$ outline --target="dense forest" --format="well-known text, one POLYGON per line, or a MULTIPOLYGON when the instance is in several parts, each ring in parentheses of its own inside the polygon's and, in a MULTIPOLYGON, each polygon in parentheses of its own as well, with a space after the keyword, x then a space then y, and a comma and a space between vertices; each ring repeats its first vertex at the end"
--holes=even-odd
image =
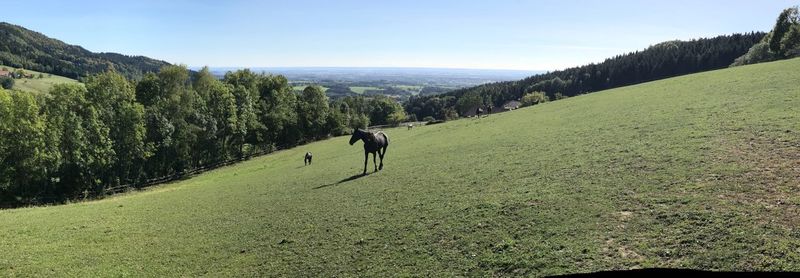
POLYGON ((760 41, 766 34, 758 32, 687 41, 669 41, 652 46, 644 50, 617 56, 598 64, 593 64, 537 75, 516 81, 491 83, 458 90, 439 95, 412 97, 405 106, 408 113, 420 119, 431 118, 446 120, 465 114, 464 110, 479 106, 490 106, 499 107, 509 100, 520 100, 524 95, 535 92, 543 92, 548 99, 556 99, 682 75, 728 67, 734 60, 747 52, 749 48, 760 41))
POLYGON ((112 69, 128 78, 136 79, 141 78, 146 72, 155 72, 169 63, 140 56, 130 56, 114 53, 93 53, 79 46, 70 45, 58 40, 50 38, 40 33, 32 31, 16 25, 0 22, 0 64, 18 68, 22 68, 76 79, 80 79, 89 75, 103 72, 112 69))
POLYGON ((179 177, 191 171, 263 153, 341 134, 373 124, 398 123, 406 118, 402 106, 394 100, 386 97, 346 97, 330 102, 319 86, 308 86, 299 94, 293 92, 286 78, 278 75, 256 74, 248 70, 228 72, 221 81, 206 70, 192 72, 181 66, 166 66, 157 73, 147 73, 139 81, 131 81, 119 73, 111 71, 86 77, 84 84, 58 84, 47 94, 35 94, 0 89, 0 205, 4 207, 55 202, 101 195, 113 188, 142 186, 152 181, 179 177))

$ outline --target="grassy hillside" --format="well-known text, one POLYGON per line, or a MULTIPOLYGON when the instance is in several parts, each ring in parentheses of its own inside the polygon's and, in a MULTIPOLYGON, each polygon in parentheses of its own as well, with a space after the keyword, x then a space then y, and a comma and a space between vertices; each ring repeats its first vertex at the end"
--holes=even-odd
POLYGON ((542 91, 551 99, 559 98, 558 94, 569 97, 678 76, 726 68, 738 57, 746 53, 748 49, 761 40, 765 34, 761 32, 742 34, 723 35, 711 38, 703 38, 684 41, 675 40, 658 43, 640 51, 631 52, 609 58, 600 63, 595 63, 531 76, 520 80, 489 83, 450 91, 440 95, 426 96, 410 99, 406 111, 413 112, 419 120, 428 116, 440 118, 445 109, 454 108, 462 97, 473 98, 478 96, 485 102, 500 106, 509 101, 519 99, 528 93, 542 91), (435 99, 448 96, 456 97, 456 101, 450 102, 449 107, 441 107, 435 99))
MULTIPOLYGON (((40 73, 40 72, 28 70, 23 70, 27 74, 32 74, 35 78, 30 78, 15 79, 15 81, 13 89, 16 90, 32 92, 45 93, 49 91, 55 84, 72 83, 78 83, 77 80, 51 74, 43 73, 43 78, 38 78, 40 73)), ((5 66, 0 66, 0 68, 7 68, 12 71, 16 70, 16 68, 5 66)))
POLYGON ((56 206, 0 211, 0 270, 2 275, 200 276, 381 276, 542 275, 649 267, 676 267, 721 270, 800 270, 800 234, 796 228, 800 206, 800 88, 800 59, 696 74, 581 96, 479 119, 468 119, 430 126, 387 130, 391 140, 383 172, 358 178, 363 160, 362 145, 351 146, 341 137, 296 148, 217 170, 187 180, 98 201, 56 206), (314 166, 303 167, 302 153, 314 152, 314 166))

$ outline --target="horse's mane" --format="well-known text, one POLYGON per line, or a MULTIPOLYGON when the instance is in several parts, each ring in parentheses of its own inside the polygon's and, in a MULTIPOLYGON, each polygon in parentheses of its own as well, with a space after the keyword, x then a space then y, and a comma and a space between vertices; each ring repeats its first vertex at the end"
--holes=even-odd
POLYGON ((367 131, 365 134, 364 138, 368 140, 373 142, 376 141, 376 136, 375 138, 376 133, 374 133, 367 131))
POLYGON ((384 137, 386 137, 385 133, 383 131, 371 132, 368 130, 361 129, 357 129, 353 132, 355 133, 359 133, 363 135, 361 136, 364 140, 368 140, 373 142, 377 140, 376 136, 380 134, 380 135, 384 135, 384 137))

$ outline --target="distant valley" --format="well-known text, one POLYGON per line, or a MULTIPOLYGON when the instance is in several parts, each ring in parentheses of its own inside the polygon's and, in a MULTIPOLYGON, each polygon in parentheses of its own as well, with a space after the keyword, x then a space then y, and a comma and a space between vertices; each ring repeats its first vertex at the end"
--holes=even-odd
MULTIPOLYGON (((377 94, 391 96, 399 100, 404 100, 413 95, 431 95, 443 93, 457 89, 490 83, 517 80, 545 72, 541 71, 474 69, 428 68, 359 67, 257 67, 250 68, 253 72, 285 75, 295 90, 298 91, 309 85, 318 85, 323 87, 329 97, 341 97, 355 95, 373 95, 377 94)), ((242 69, 242 67, 213 67, 209 69, 214 76, 222 77, 227 72, 242 69)), ((198 66, 192 70, 200 70, 198 66)))

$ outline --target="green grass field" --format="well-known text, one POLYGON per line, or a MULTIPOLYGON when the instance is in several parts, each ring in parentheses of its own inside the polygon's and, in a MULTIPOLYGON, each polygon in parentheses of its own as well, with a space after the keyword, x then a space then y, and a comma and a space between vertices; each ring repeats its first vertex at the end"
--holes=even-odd
MULTIPOLYGON (((47 93, 55 84, 70 83, 80 83, 76 80, 56 75, 52 75, 44 73, 42 78, 38 78, 40 72, 28 70, 23 70, 28 74, 32 74, 35 78, 29 78, 15 79, 15 81, 13 89, 23 91, 38 93, 47 93)), ((10 70, 16 70, 16 68, 5 66, 0 66, 0 68, 7 68, 10 70)))
POLYGON ((370 90, 381 90, 381 88, 375 87, 364 87, 356 86, 352 86, 351 85, 350 90, 358 94, 363 94, 365 91, 370 90))
POLYGON ((353 180, 364 164, 361 143, 351 147, 344 136, 310 144, 216 170, 183 181, 100 200, 63 205, 0 211, 0 276, 366 276, 469 276, 544 275, 651 267, 673 267, 718 270, 800 270, 800 109, 800 58, 686 76, 580 96, 479 119, 465 119, 437 125, 386 130, 391 140, 383 171, 353 180), (314 165, 303 167, 303 153, 314 152, 314 165))
MULTIPOLYGON (((301 92, 309 85, 299 85, 295 86, 292 86, 292 90, 295 91, 301 92)), ((328 88, 323 86, 320 86, 324 92, 328 90, 328 88)))

